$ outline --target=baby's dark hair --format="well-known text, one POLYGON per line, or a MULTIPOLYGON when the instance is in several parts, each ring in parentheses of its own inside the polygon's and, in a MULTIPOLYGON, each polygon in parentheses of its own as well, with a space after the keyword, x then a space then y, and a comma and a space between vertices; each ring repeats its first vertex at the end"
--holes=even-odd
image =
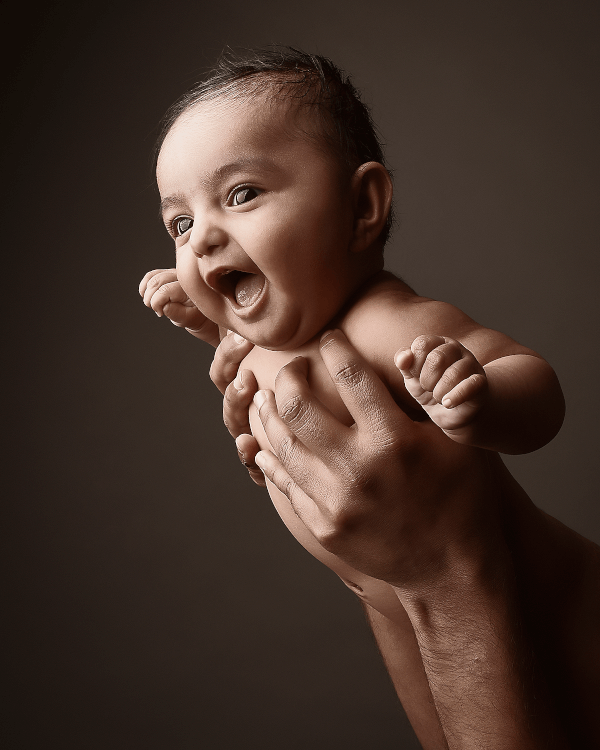
MULTIPOLYGON (((239 54, 227 49, 203 79, 170 107, 163 119, 155 151, 156 157, 168 133, 178 118, 197 103, 226 95, 236 98, 243 98, 265 93, 274 98, 293 102, 298 109, 307 108, 314 112, 320 124, 319 133, 303 133, 334 153, 341 165, 351 174, 363 163, 373 161, 385 164, 382 146, 378 138, 369 108, 361 101, 359 93, 352 83, 349 76, 326 57, 309 54, 294 48, 277 46, 265 49, 252 49, 239 54)), ((391 231, 393 218, 391 211, 380 238, 385 245, 391 231)))

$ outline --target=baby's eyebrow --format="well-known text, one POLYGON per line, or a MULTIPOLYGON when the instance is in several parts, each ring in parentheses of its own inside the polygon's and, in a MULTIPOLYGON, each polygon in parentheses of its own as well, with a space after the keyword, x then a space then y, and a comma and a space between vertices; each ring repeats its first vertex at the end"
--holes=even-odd
POLYGON ((159 210, 159 217, 163 218, 162 217, 167 209, 174 207, 183 207, 187 204, 184 196, 177 194, 175 195, 166 197, 161 200, 159 210))
POLYGON ((209 183, 221 182, 237 172, 253 168, 258 169, 264 172, 275 172, 277 168, 276 164, 267 158, 248 157, 239 159, 221 166, 216 169, 209 179, 209 183))
MULTIPOLYGON (((208 187, 213 187, 223 182, 235 173, 250 169, 256 169, 268 173, 274 173, 278 171, 277 164, 266 158, 242 158, 216 168, 212 174, 207 178, 202 179, 202 183, 208 187)), ((172 208, 187 208, 187 202, 185 196, 181 194, 176 194, 172 196, 167 196, 161 200, 159 212, 159 216, 162 217, 167 209, 172 208)))

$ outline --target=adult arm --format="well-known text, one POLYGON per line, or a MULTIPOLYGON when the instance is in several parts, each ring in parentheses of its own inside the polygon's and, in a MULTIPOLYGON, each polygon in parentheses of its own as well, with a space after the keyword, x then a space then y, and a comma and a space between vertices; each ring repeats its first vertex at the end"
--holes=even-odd
MULTIPOLYGON (((361 599, 377 640, 382 646, 382 653, 396 691, 406 714, 424 750, 446 750, 447 746, 424 670, 423 664, 411 623, 402 606, 397 607, 391 620, 363 600, 364 594, 355 582, 344 579, 345 584, 361 599)), ((258 484, 265 486, 265 476, 255 463, 255 457, 259 449, 258 443, 250 433, 248 418, 248 407, 256 391, 256 382, 250 370, 238 372, 239 364, 247 353, 246 345, 227 336, 222 342, 216 353, 211 372, 212 379, 222 391, 227 380, 231 380, 224 390, 224 421, 236 443, 240 459, 248 469, 251 477, 258 484)))
MULTIPOLYGON (((297 514, 324 547, 357 569, 392 584, 410 619, 437 713, 450 748, 562 748, 598 742, 598 730, 589 699, 599 665, 585 664, 584 653, 595 659, 593 633, 600 624, 600 613, 586 604, 595 592, 592 582, 600 573, 600 567, 587 542, 559 524, 549 523, 491 453, 452 442, 431 423, 413 423, 394 404, 386 389, 338 332, 324 337, 321 355, 340 394, 357 425, 351 429, 331 422, 332 418, 311 395, 297 359, 281 371, 276 386, 277 400, 271 392, 258 393, 256 401, 265 430, 277 455, 261 451, 255 459, 267 476, 288 498, 297 514), (561 613, 552 597, 557 583, 563 584, 571 575, 583 581, 569 596, 567 611, 561 613), (568 683, 552 675, 568 676, 568 683)), ((374 628, 387 663, 394 663, 397 629, 389 623, 386 630, 374 628)))

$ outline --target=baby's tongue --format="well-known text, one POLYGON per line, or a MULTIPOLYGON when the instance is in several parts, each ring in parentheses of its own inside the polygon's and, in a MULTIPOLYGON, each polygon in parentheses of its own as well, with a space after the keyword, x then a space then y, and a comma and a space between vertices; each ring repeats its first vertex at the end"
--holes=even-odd
POLYGON ((252 305, 256 300, 262 290, 265 280, 262 275, 250 274, 244 274, 238 281, 235 288, 235 297, 238 304, 243 307, 252 305))

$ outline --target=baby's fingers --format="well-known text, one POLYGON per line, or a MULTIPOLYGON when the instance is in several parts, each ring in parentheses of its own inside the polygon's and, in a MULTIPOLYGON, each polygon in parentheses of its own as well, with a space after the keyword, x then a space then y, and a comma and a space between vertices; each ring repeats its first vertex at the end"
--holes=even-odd
POLYGON ((159 288, 164 284, 177 281, 176 269, 156 269, 147 273, 140 283, 139 292, 143 299, 146 306, 150 307, 151 298, 159 288))
POLYGON ((156 312, 160 318, 164 313, 175 323, 182 326, 187 326, 188 320, 184 310, 181 308, 185 307, 196 310, 195 305, 191 302, 178 281, 175 280, 162 284, 159 288, 153 291, 149 289, 146 294, 149 298, 148 306, 156 312))
POLYGON ((467 402, 471 401, 475 403, 484 397, 487 390, 487 379, 485 374, 476 373, 461 381, 447 393, 442 397, 441 402, 444 407, 451 409, 467 402))

